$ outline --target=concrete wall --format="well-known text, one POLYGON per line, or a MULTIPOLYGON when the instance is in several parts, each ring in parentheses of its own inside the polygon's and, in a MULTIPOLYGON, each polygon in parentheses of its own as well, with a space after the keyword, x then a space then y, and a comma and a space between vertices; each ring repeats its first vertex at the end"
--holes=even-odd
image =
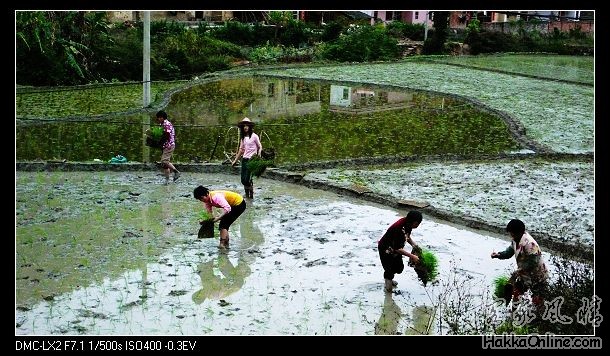
POLYGON ((542 33, 552 33, 556 27, 562 32, 568 32, 579 27, 581 32, 592 34, 594 33, 594 21, 552 21, 550 22, 535 23, 529 22, 524 22, 520 23, 514 22, 503 22, 485 23, 481 24, 484 29, 492 31, 497 31, 506 33, 517 34, 520 28, 522 28, 528 32, 535 31, 542 33))

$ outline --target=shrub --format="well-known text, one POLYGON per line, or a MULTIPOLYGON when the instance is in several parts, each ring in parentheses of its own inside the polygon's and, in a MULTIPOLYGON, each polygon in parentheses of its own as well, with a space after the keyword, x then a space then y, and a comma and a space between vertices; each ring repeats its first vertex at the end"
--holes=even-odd
POLYGON ((388 60, 398 58, 400 54, 400 50, 395 39, 389 36, 385 30, 381 27, 363 26, 365 27, 357 27, 349 30, 347 34, 342 35, 335 41, 328 44, 324 48, 323 58, 331 60, 346 62, 344 61, 360 62, 380 60, 388 60))
POLYGON ((405 23, 398 21, 392 21, 391 23, 387 24, 386 29, 387 33, 391 36, 397 38, 408 38, 412 40, 418 41, 424 39, 424 35, 425 29, 423 24, 419 24, 405 23))
POLYGON ((494 329, 494 334, 508 334, 523 335, 527 335, 532 333, 531 329, 528 325, 518 326, 514 324, 511 320, 507 320, 494 329))
POLYGON ((255 48, 249 53, 248 58, 252 61, 258 63, 271 63, 276 62, 283 56, 284 50, 282 46, 273 46, 268 43, 264 46, 255 48))
POLYGON ((242 23, 238 21, 228 21, 224 23, 224 26, 214 29, 210 31, 211 36, 219 40, 226 41, 236 44, 243 45, 248 45, 252 44, 256 42, 256 34, 253 30, 252 26, 242 23))
POLYGON ((561 298, 560 314, 570 318, 572 322, 566 323, 551 319, 543 320, 540 316, 533 321, 538 333, 547 333, 577 335, 590 335, 594 333, 593 325, 596 321, 601 322, 601 315, 596 315, 599 310, 595 310, 593 303, 596 299, 594 287, 594 274, 592 264, 566 260, 555 257, 550 261, 555 267, 555 275, 544 294, 544 298, 545 304, 549 307, 561 298))
POLYGON ((205 72, 221 70, 229 68, 232 61, 236 58, 241 58, 241 48, 234 44, 225 42, 206 36, 200 36, 194 30, 174 36, 167 36, 161 42, 153 44, 151 73, 155 76, 165 79, 173 79, 186 77, 205 72))
POLYGON ((306 26, 304 22, 294 20, 290 19, 280 33, 279 36, 280 43, 286 46, 300 47, 306 45, 309 37, 306 31, 306 26))
POLYGON ((332 21, 334 22, 330 22, 325 25, 321 36, 321 40, 326 42, 336 40, 344 30, 344 26, 343 26, 338 22, 332 21))
POLYGON ((477 32, 469 32, 464 42, 470 45, 470 54, 476 55, 482 53, 509 52, 518 52, 522 49, 521 44, 514 35, 506 34, 501 32, 489 31, 483 31, 477 32))

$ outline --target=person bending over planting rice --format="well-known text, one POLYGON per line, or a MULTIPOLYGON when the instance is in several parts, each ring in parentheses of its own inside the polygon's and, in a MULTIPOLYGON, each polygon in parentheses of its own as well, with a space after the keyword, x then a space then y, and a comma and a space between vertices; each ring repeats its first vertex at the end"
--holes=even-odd
POLYGON ((517 303, 520 296, 531 288, 532 294, 532 302, 539 308, 543 306, 543 295, 548 284, 548 270, 545 264, 542 256, 542 252, 538 244, 526 230, 525 225, 520 219, 511 219, 507 225, 506 230, 512 239, 511 245, 505 250, 501 252, 491 252, 491 258, 504 259, 508 259, 514 255, 517 263, 517 269, 512 274, 506 287, 505 294, 505 300, 507 305, 512 300, 517 303))
POLYGON ((423 218, 421 212, 415 211, 409 211, 406 217, 401 218, 391 225, 386 232, 378 242, 378 249, 380 258, 384 271, 384 277, 385 283, 384 288, 386 292, 391 292, 393 288, 398 284, 393 279, 396 274, 400 274, 404 270, 404 266, 402 256, 407 256, 416 265, 419 261, 419 257, 405 249, 405 243, 409 243, 413 247, 417 246, 411 237, 411 231, 419 226, 423 218))
POLYGON ((231 224, 246 210, 246 203, 243 197, 238 193, 230 191, 209 191, 207 187, 199 186, 194 189, 194 198, 204 203, 207 211, 212 214, 212 207, 222 208, 223 212, 221 215, 214 217, 213 222, 220 221, 219 227, 220 235, 220 243, 219 248, 229 248, 229 235, 228 231, 231 224))

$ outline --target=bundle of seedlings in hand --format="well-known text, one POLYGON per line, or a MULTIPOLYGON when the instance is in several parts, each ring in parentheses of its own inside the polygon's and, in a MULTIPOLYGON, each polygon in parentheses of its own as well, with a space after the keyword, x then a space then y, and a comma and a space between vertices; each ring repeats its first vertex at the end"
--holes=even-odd
POLYGON ((163 135, 163 128, 160 126, 155 126, 151 128, 151 136, 154 141, 159 141, 162 139, 163 135))
POLYGON ((494 297, 504 299, 505 303, 508 304, 512 297, 512 293, 513 289, 510 283, 510 277, 505 275, 496 277, 493 281, 494 287, 494 297))
POLYGON ((201 226, 198 233, 198 238, 210 238, 214 237, 214 224, 213 215, 205 210, 201 212, 199 217, 201 226))
POLYGON ((212 220, 214 218, 212 214, 205 210, 201 211, 199 218, 200 221, 204 222, 208 220, 212 220))
POLYGON ((161 148, 164 142, 163 128, 160 126, 153 126, 148 132, 147 130, 146 145, 148 146, 156 148, 161 148))
POLYGON ((273 166, 273 160, 265 160, 258 157, 252 157, 248 162, 248 169, 252 176, 259 177, 263 174, 267 167, 273 166))
POLYGON ((438 274, 438 260, 436 256, 430 251, 422 248, 418 246, 414 246, 412 252, 414 255, 418 256, 419 260, 418 264, 409 263, 409 265, 413 267, 421 281, 422 281, 425 287, 428 281, 434 280, 438 274))

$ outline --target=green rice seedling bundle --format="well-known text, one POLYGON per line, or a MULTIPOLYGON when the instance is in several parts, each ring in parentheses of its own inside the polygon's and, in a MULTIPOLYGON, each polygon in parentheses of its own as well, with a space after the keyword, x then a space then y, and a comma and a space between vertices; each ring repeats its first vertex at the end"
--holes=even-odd
POLYGON ((213 215, 205 210, 200 213, 199 217, 201 226, 198 233, 198 238, 210 238, 214 237, 214 224, 213 215))
POLYGON ((494 297, 499 298, 505 299, 506 303, 508 303, 512 297, 512 286, 510 283, 510 277, 505 275, 501 275, 496 277, 493 281, 494 289, 494 297))
POLYGON ((247 166, 248 169, 251 175, 255 177, 259 177, 263 174, 267 167, 273 166, 273 160, 265 160, 258 157, 253 157, 248 161, 247 166))
POLYGON ((201 211, 201 212, 199 217, 200 221, 212 220, 213 219, 213 215, 206 210, 201 211))
POLYGON ((160 126, 155 126, 151 128, 151 136, 154 141, 159 141, 162 139, 163 133, 163 128, 160 126))
POLYGON ((414 246, 412 252, 415 255, 419 257, 419 262, 416 264, 409 263, 415 270, 418 276, 425 286, 427 282, 436 279, 438 272, 438 260, 434 253, 430 250, 424 249, 418 246, 414 246))
POLYGON ((162 148, 164 142, 163 137, 163 128, 160 126, 155 126, 151 128, 151 129, 147 131, 146 144, 147 146, 155 148, 162 148))

